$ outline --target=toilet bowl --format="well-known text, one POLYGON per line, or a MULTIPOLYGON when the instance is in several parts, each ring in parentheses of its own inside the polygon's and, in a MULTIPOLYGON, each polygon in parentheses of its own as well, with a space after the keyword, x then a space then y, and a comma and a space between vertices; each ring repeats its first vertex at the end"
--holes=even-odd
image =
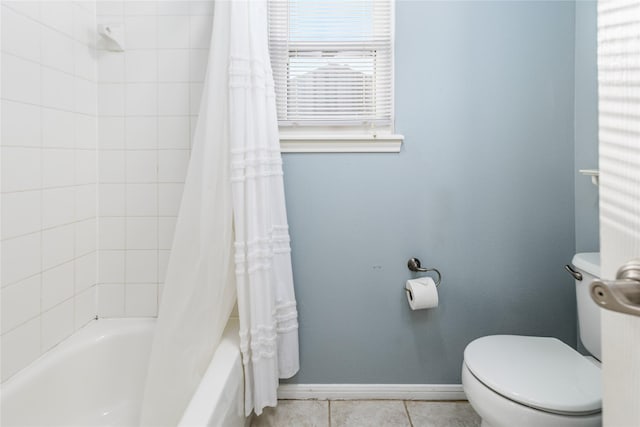
MULTIPOLYGON (((493 335, 479 338, 468 344, 465 350, 462 371, 463 388, 470 403, 482 419, 482 427, 600 427, 602 422, 601 409, 601 374, 599 364, 582 355, 556 338, 509 335, 493 335)), ((592 326, 599 325, 599 307, 588 298, 588 286, 599 274, 599 253, 576 254, 572 262, 582 276, 576 283, 581 338, 587 349, 594 355, 600 356, 600 340, 599 331, 590 331, 585 325, 592 326)))

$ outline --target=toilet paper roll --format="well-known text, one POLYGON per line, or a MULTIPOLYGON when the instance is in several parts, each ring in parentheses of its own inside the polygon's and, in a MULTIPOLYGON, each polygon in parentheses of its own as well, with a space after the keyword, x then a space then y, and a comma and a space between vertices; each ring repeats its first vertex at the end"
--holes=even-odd
POLYGON ((409 292, 406 292, 409 305, 412 310, 416 310, 437 307, 439 301, 437 288, 432 278, 428 277, 423 277, 417 279, 407 280, 405 287, 409 292))

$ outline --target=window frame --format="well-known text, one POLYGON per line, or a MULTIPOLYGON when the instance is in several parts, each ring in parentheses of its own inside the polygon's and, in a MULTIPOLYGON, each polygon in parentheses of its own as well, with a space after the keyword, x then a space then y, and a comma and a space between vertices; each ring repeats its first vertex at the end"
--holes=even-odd
MULTIPOLYGON (((395 133, 395 14, 396 0, 389 0, 391 4, 390 31, 391 43, 390 64, 390 104, 390 123, 386 125, 363 124, 343 125, 295 125, 295 123, 284 125, 279 124, 281 152, 286 153, 395 153, 400 152, 404 137, 395 133)), ((305 43, 301 43, 299 49, 295 49, 296 42, 287 41, 288 50, 286 54, 289 59, 295 50, 303 50, 305 43)), ((335 44, 335 41, 327 41, 327 45, 335 44)), ((278 1, 289 1, 287 0, 274 0, 278 1)))

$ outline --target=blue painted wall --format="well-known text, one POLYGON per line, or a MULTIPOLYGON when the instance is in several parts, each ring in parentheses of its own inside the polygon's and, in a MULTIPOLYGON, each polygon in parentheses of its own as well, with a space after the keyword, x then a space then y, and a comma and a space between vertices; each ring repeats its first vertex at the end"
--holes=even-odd
POLYGON ((293 261, 300 320, 301 370, 292 383, 459 383, 464 346, 478 336, 506 333, 555 336, 574 346, 576 339, 574 285, 561 267, 571 259, 575 245, 574 210, 574 3, 568 2, 420 2, 399 0, 397 4, 396 53, 396 130, 407 138, 400 154, 288 154, 284 156, 287 203, 292 239, 293 261), (402 286, 411 275, 405 263, 412 255, 421 258, 424 264, 440 268, 444 276, 438 309, 410 312, 402 286))
POLYGON ((597 86, 597 5, 596 1, 581 0, 576 2, 575 47, 575 166, 576 252, 599 251, 598 188, 591 184, 590 180, 576 172, 580 169, 593 169, 598 167, 598 120, 597 99, 598 95, 597 86))

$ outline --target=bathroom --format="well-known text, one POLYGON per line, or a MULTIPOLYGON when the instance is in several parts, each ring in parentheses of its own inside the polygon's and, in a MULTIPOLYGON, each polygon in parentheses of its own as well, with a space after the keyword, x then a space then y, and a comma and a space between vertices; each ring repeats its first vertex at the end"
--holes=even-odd
MULTIPOLYGON (((575 280, 564 270, 577 253, 603 252, 602 277, 614 280, 617 269, 640 247, 611 234, 610 222, 600 222, 607 185, 605 170, 615 156, 599 157, 598 36, 598 1, 466 1, 388 0, 327 1, 279 0, 275 4, 328 4, 348 12, 379 3, 391 9, 375 18, 387 23, 390 60, 385 122, 363 137, 354 126, 312 126, 302 130, 279 117, 283 180, 298 325, 299 371, 280 381, 278 406, 248 418, 239 397, 241 424, 288 426, 317 425, 480 426, 480 417, 468 402, 460 375, 467 345, 478 338, 493 335, 553 337, 587 355, 579 336, 575 280), (406 268, 412 257, 441 274, 437 307, 413 311, 408 304, 404 281, 424 276, 406 268), (589 175, 600 166, 602 182, 589 175)), ((168 291, 175 302, 189 289, 164 287, 181 217, 184 230, 190 222, 182 191, 194 165, 207 168, 194 147, 207 131, 202 119, 221 115, 217 108, 200 113, 214 93, 204 82, 220 71, 212 45, 226 42, 215 36, 231 29, 215 27, 231 4, 256 8, 265 1, 51 1, 1 1, 2 217, 1 363, 3 396, 34 386, 43 408, 19 397, 2 404, 3 425, 144 425, 111 419, 108 401, 83 375, 58 375, 42 386, 33 379, 49 356, 62 357, 70 342, 79 347, 87 329, 133 321, 146 338, 129 340, 149 348, 154 323, 168 291), (70 383, 79 381, 78 403, 65 409, 73 418, 54 418, 50 394, 72 394, 70 383), (103 417, 84 418, 92 404, 103 417), (20 419, 21 414, 41 412, 42 418, 20 419)), ((605 351, 603 426, 640 426, 640 413, 623 409, 640 397, 640 385, 608 369, 605 351)), ((96 347, 83 369, 90 372, 134 360, 118 374, 139 378, 126 405, 139 407, 148 363, 123 343, 121 350, 96 347)), ((210 314, 234 361, 217 376, 238 383, 232 394, 242 395, 243 369, 238 355, 237 334, 227 323, 236 290, 225 308, 210 314)), ((608 319, 602 330, 625 321, 628 358, 616 357, 615 334, 607 334, 611 367, 623 362, 640 373, 640 327, 633 316, 608 319)), ((212 400, 213 386, 191 390, 180 409, 181 425, 239 425, 211 408, 204 408, 206 422, 196 416, 196 404, 212 400)), ((640 23, 640 2, 621 0, 638 38, 640 23)), ((626 230, 639 230, 640 208, 625 200, 635 218, 625 218, 626 230)), ((625 129, 638 137, 637 115, 631 109, 625 129)), ((277 95, 281 83, 277 56, 271 57, 277 95)), ((244 322, 240 293, 231 317, 244 322)), ((269 6, 260 18, 279 20, 278 9, 269 6)), ((633 176, 634 151, 620 161, 633 176)), ((230 248, 219 262, 233 260, 230 248)))

